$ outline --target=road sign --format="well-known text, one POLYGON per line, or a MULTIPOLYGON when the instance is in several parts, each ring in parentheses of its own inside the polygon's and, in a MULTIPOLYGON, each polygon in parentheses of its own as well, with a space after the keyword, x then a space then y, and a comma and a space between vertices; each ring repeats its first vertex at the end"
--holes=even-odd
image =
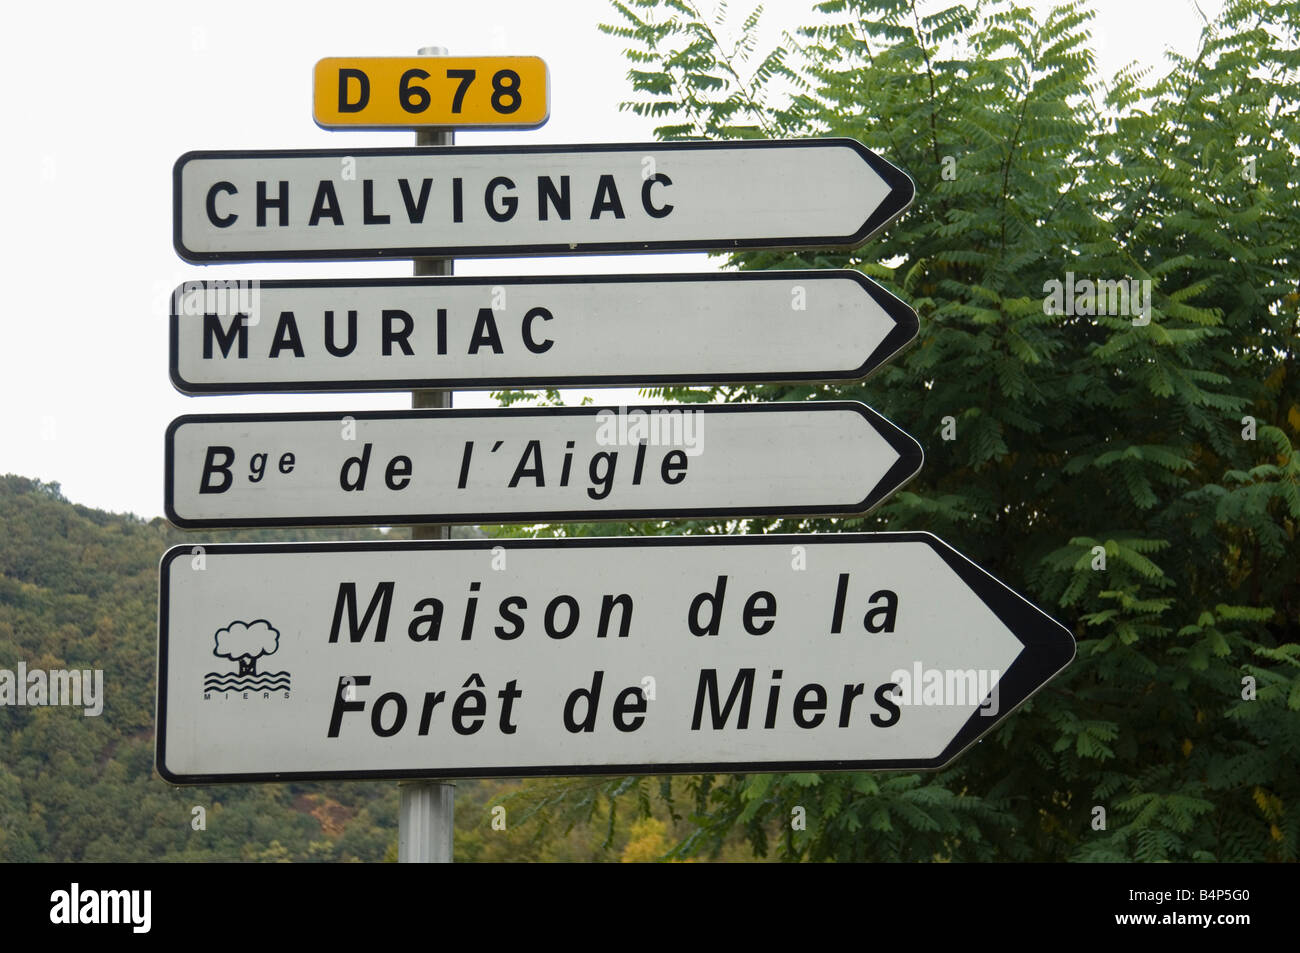
POLYGON ((546 64, 539 57, 524 56, 418 57, 337 57, 318 60, 314 72, 313 116, 318 125, 328 129, 406 129, 431 127, 472 128, 531 128, 543 125, 549 116, 549 78, 546 64))
POLYGON ((179 286, 173 295, 170 328, 170 368, 173 385, 185 393, 621 386, 811 380, 858 380, 876 370, 915 338, 918 318, 907 305, 861 274, 846 270, 611 276, 259 281, 195 281, 179 286))
POLYGON ((926 533, 215 545, 170 549, 161 564, 157 766, 165 780, 188 783, 370 778, 932 769, 947 764, 1068 664, 1076 648, 1070 632, 940 540, 926 533))
POLYGON ((541 146, 442 147, 304 151, 193 152, 183 155, 174 166, 174 245, 180 257, 190 262, 530 255, 859 245, 905 209, 915 193, 909 177, 854 139, 826 139, 541 146))
POLYGON ((395 411, 181 416, 167 428, 165 451, 165 513, 176 525, 187 528, 286 525, 361 525, 651 519, 865 513, 919 472, 924 454, 916 441, 870 408, 855 402, 826 401, 765 404, 395 411))

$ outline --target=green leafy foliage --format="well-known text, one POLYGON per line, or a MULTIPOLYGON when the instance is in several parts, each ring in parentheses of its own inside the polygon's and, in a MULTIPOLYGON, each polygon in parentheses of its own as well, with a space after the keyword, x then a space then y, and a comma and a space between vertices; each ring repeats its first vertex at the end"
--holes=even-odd
POLYGON ((815 20, 760 56, 756 14, 735 25, 722 13, 685 0, 613 0, 613 23, 601 28, 622 43, 631 66, 629 110, 658 120, 660 138, 851 135, 910 173, 918 187, 915 205, 864 249, 733 254, 734 268, 858 268, 913 305, 921 319, 918 343, 867 382, 846 386, 759 386, 659 391, 674 400, 863 399, 923 441, 927 464, 913 483, 865 519, 626 526, 637 533, 903 529, 930 530, 1076 629, 1079 657, 1061 677, 949 768, 931 775, 711 777, 694 782, 696 829, 676 847, 680 856, 711 852, 739 829, 759 854, 815 860, 1162 860, 1295 861, 1300 820, 1300 545, 1300 382, 1297 366, 1300 97, 1300 3, 1234 0, 1206 27, 1194 58, 1170 53, 1166 71, 1097 74, 1087 2, 1061 2, 1042 17, 1006 1, 940 5, 901 0, 834 0, 816 5, 815 20), (1096 314, 1086 299, 1058 308, 1048 300, 1069 275, 1094 281, 1150 281, 1150 309, 1096 314), (806 809, 806 831, 791 826, 793 808, 806 809))

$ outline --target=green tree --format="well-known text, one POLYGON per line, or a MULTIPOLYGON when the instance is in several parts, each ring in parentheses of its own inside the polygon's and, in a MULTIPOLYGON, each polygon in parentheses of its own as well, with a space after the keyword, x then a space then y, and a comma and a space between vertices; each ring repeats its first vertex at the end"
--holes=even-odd
MULTIPOLYGON (((975 748, 935 774, 713 776, 694 781, 694 831, 678 846, 678 855, 715 851, 739 829, 757 852, 791 859, 1296 860, 1300 815, 1300 588, 1296 534, 1300 516, 1300 383, 1296 373, 1299 261, 1296 257, 1300 3, 1230 0, 1191 58, 1170 54, 1168 70, 1152 79, 1134 67, 1100 77, 1090 45, 1088 4, 1062 2, 1042 18, 1007 1, 924 7, 910 0, 835 0, 815 6, 817 19, 760 56, 756 12, 737 26, 687 0, 612 0, 614 23, 601 28, 625 45, 633 96, 624 108, 659 120, 661 138, 851 135, 909 172, 917 183, 916 205, 865 249, 734 254, 735 268, 851 267, 866 273, 912 304, 922 320, 919 342, 868 382, 849 386, 747 386, 664 390, 678 401, 862 399, 923 440, 928 460, 918 479, 865 519, 743 522, 747 531, 931 530, 1075 629, 1080 654, 1068 670, 975 748), (1055 310, 1049 298, 1070 271, 1080 279, 1150 281, 1150 311, 1095 315, 1085 299, 1055 310), (790 810, 806 807, 806 831, 791 830, 790 810)), ((704 523, 624 527, 624 532, 721 531, 704 523)))

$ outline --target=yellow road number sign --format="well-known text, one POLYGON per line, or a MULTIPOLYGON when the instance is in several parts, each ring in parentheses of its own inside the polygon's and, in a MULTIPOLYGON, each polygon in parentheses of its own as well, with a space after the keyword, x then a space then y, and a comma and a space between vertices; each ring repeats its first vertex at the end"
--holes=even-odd
POLYGON ((544 124, 549 116, 549 77, 545 62, 538 57, 510 56, 452 57, 446 56, 420 56, 414 57, 326 58, 317 62, 314 72, 314 120, 324 129, 347 128, 497 127, 532 128, 544 124))

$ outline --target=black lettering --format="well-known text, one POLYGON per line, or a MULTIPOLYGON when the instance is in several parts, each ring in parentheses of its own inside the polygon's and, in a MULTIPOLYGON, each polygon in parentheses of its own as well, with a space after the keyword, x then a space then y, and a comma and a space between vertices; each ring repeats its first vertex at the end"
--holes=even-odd
POLYGON ((342 489, 347 492, 364 491, 367 477, 372 444, 366 443, 360 456, 349 457, 343 464, 340 470, 339 482, 342 489), (354 465, 357 469, 356 476, 352 477, 350 472, 354 465))
POLYGON ((387 581, 378 584, 363 616, 359 623, 356 584, 352 582, 340 583, 328 642, 337 643, 344 609, 347 613, 349 638, 352 643, 362 642, 373 617, 378 612, 376 627, 375 642, 385 642, 395 582, 387 581))
POLYGON ((843 692, 842 701, 838 726, 842 728, 848 727, 850 720, 852 705, 855 698, 863 694, 864 683, 855 684, 845 684, 843 692))
POLYGON ((868 632, 876 633, 883 632, 894 632, 898 606, 898 597, 896 593, 890 590, 880 590, 871 596, 869 602, 874 605, 879 598, 884 598, 886 604, 868 611, 864 618, 864 626, 868 632), (876 622, 878 616, 882 617, 876 622))
POLYGON ((397 455, 391 459, 385 473, 385 483, 389 490, 398 491, 404 489, 410 482, 410 477, 412 473, 412 462, 410 458, 404 455, 397 455))
POLYGON ((424 701, 419 728, 419 734, 423 736, 427 735, 429 728, 434 707, 438 704, 443 702, 446 694, 445 691, 425 692, 424 701))
POLYGON ((676 485, 685 480, 688 463, 688 458, 683 450, 673 450, 665 454, 661 467, 661 478, 666 484, 676 485))
POLYGON ((763 635, 770 631, 774 625, 773 619, 776 612, 776 601, 773 593, 766 591, 757 591, 750 596, 745 605, 742 614, 742 625, 750 635, 763 635), (765 604, 760 606, 760 601, 765 604))
POLYGON ((263 228, 266 224, 266 211, 272 207, 278 210, 278 226, 285 227, 289 224, 288 194, 289 182, 281 179, 278 183, 278 189, 276 197, 272 199, 267 196, 266 181, 258 181, 256 193, 256 225, 263 228))
POLYGON ((612 490, 616 470, 618 451, 602 451, 593 455, 589 465, 589 478, 593 486, 588 488, 586 492, 594 500, 601 500, 607 497, 612 490))
POLYGON ((338 112, 343 113, 354 113, 362 111, 368 103, 370 94, 370 84, 368 76, 362 70, 351 68, 340 68, 338 76, 339 80, 338 91, 338 112), (355 101, 349 97, 349 80, 357 80, 358 94, 355 101))
POLYGON ((613 716, 614 725, 619 731, 630 732, 639 728, 645 721, 644 713, 647 709, 647 701, 643 692, 639 687, 630 687, 623 690, 617 697, 614 705, 613 716), (631 719, 624 718, 629 714, 637 716, 631 719))
POLYGON ((579 688, 571 692, 566 701, 563 714, 564 727, 571 733, 590 732, 594 731, 604 671, 594 671, 591 689, 579 688), (581 700, 586 702, 586 714, 580 722, 576 718, 576 707, 581 700))
POLYGON ((769 693, 764 724, 764 729, 774 729, 778 712, 778 704, 781 687, 779 683, 784 671, 776 668, 772 673, 772 683, 769 687, 769 693))
POLYGON ((527 600, 521 596, 512 596, 505 599, 500 603, 498 611, 503 621, 511 623, 512 628, 508 631, 501 626, 497 626, 493 629, 497 637, 503 640, 513 640, 523 633, 525 625, 523 618, 513 609, 517 608, 521 610, 527 608, 527 600))
MULTIPOLYGON (((332 182, 328 180, 320 180, 308 222, 309 227, 318 225, 321 218, 326 217, 330 218, 332 224, 342 226, 344 222, 339 205, 339 201, 332 182)), ((263 224, 260 220, 259 225, 263 224)))
POLYGON ((363 224, 390 224, 391 215, 374 212, 374 183, 372 179, 364 179, 363 184, 363 224))
POLYGON ((233 481, 233 475, 230 468, 234 461, 235 455, 233 448, 226 446, 209 446, 206 452, 199 490, 199 494, 217 494, 222 493, 229 489, 233 481), (211 478, 214 474, 219 475, 222 481, 219 485, 215 485, 211 482, 211 478), (223 458, 219 462, 216 458, 218 454, 223 458))
POLYGON ((570 440, 565 443, 566 451, 562 463, 560 482, 560 486, 567 487, 569 483, 573 453, 574 441, 570 440))
POLYGON ((795 723, 801 728, 809 729, 817 727, 824 720, 827 697, 824 687, 816 682, 803 686, 795 696, 793 715, 795 723))
POLYGON ((212 359, 214 341, 220 349, 222 357, 229 357, 231 348, 237 343, 237 356, 241 359, 247 358, 248 333, 247 332, 246 315, 240 314, 234 315, 229 329, 222 329, 219 315, 205 313, 203 317, 203 359, 212 359))
POLYGON ((365 707, 365 702, 351 701, 346 698, 352 686, 365 686, 370 684, 371 676, 344 676, 339 678, 334 697, 334 702, 327 737, 332 738, 338 737, 343 714, 347 712, 356 712, 363 711, 365 707))
POLYGON ((895 682, 879 685, 874 694, 875 701, 883 709, 889 713, 885 718, 873 713, 870 717, 871 723, 877 727, 889 727, 898 722, 900 714, 900 707, 893 701, 892 694, 900 688, 895 682))
POLYGON ((546 339, 539 343, 532 334, 532 322, 539 318, 544 321, 551 321, 553 316, 545 307, 534 307, 527 312, 524 318, 522 332, 525 345, 530 352, 539 354, 544 353, 552 347, 554 342, 550 339, 546 339))
POLYGON ((405 310, 395 309, 384 309, 381 316, 383 321, 381 350, 383 356, 391 356, 393 345, 397 344, 406 356, 414 356, 414 351, 408 341, 409 335, 413 332, 414 324, 412 317, 405 310))
POLYGON ((530 439, 508 485, 511 489, 516 487, 521 479, 528 477, 534 478, 536 487, 545 487, 543 462, 541 458, 540 441, 530 439), (526 465, 530 458, 534 461, 531 467, 526 465))
POLYGON ((355 348, 357 341, 357 310, 349 310, 347 316, 347 343, 341 348, 336 345, 334 338, 334 310, 327 310, 324 315, 325 319, 325 344, 328 351, 332 356, 341 357, 350 354, 355 348))
POLYGON ((610 618, 616 605, 620 610, 620 624, 618 638, 626 638, 628 635, 633 607, 633 603, 630 594, 625 593, 617 596, 606 594, 603 598, 597 633, 597 638, 606 638, 608 633, 610 618))
POLYGON ((612 174, 604 174, 600 177, 590 216, 591 220, 596 220, 607 211, 612 211, 617 219, 625 218, 614 177, 612 174))
POLYGON ((238 216, 234 211, 224 217, 218 214, 216 207, 216 200, 218 192, 224 192, 232 195, 237 194, 237 188, 231 183, 227 181, 221 181, 212 185, 208 191, 206 199, 206 210, 208 219, 215 227, 222 228, 229 227, 237 220, 238 216))
POLYGON ((838 578, 831 629, 831 634, 840 634, 841 632, 849 579, 849 573, 841 573, 838 578))
POLYGON ((372 708, 371 721, 372 729, 378 737, 389 737, 398 732, 403 726, 407 716, 407 706, 404 698, 398 692, 387 692, 379 697, 372 708), (386 730, 382 724, 382 709, 390 702, 396 702, 396 714, 391 725, 386 730))
POLYGON ((479 309, 476 321, 472 333, 468 353, 477 354, 482 345, 489 345, 494 353, 503 354, 503 348, 493 313, 491 308, 485 307, 479 309))
POLYGON ((518 198, 512 195, 504 195, 500 197, 500 208, 497 204, 495 192, 498 188, 515 189, 515 183, 507 177, 499 176, 490 180, 484 194, 484 204, 489 217, 498 222, 504 222, 513 218, 518 206, 518 198))
POLYGON ((473 450, 474 441, 466 441, 457 485, 460 490, 466 488, 469 468, 473 450))
MULTIPOLYGON (((461 633, 461 640, 471 640, 473 625, 476 614, 478 597, 470 597, 467 601, 466 613, 463 621, 461 633)), ((478 592, 481 587, 481 583, 477 581, 470 583, 470 592, 478 592)))
POLYGON ((719 632, 722 608, 728 579, 727 575, 719 575, 713 593, 703 592, 697 595, 691 603, 688 614, 688 628, 694 636, 716 636, 719 632), (699 621, 699 612, 706 603, 710 606, 711 617, 707 624, 699 621))
POLYGON ((647 443, 643 441, 639 443, 634 463, 632 480, 632 484, 635 486, 640 486, 643 471, 644 463, 647 451, 647 443))
POLYGON ((517 680, 511 679, 506 684, 503 690, 497 693, 497 697, 503 700, 499 720, 499 730, 504 734, 514 734, 518 728, 510 722, 512 707, 514 700, 522 696, 522 691, 516 689, 517 680))
POLYGON ((553 639, 559 640, 566 638, 574 632, 578 624, 580 612, 576 599, 568 595, 560 595, 551 600, 547 606, 544 615, 544 628, 547 635, 553 639), (567 606, 567 622, 563 630, 555 627, 555 616, 559 605, 567 606))
POLYGON ((422 179, 420 194, 418 200, 413 199, 407 179, 402 178, 397 181, 408 219, 411 224, 421 224, 425 216, 432 183, 431 177, 422 179))
POLYGON ((418 642, 427 641, 438 641, 444 609, 442 601, 436 598, 430 597, 419 601, 413 606, 414 611, 427 610, 425 614, 415 616, 408 625, 408 639, 418 642))
POLYGON ((482 728, 486 711, 486 699, 483 692, 475 690, 468 690, 461 693, 457 698, 453 706, 452 723, 453 730, 459 735, 472 735, 482 728))
POLYGON ((705 669, 701 671, 695 701, 691 730, 700 730, 705 699, 708 698, 713 730, 723 729, 733 707, 738 705, 736 728, 747 729, 751 702, 755 668, 740 669, 724 707, 720 707, 716 669, 705 669))
POLYGON ((548 221, 548 200, 561 219, 566 221, 570 220, 570 177, 565 175, 560 177, 560 185, 558 193, 550 176, 538 176, 537 182, 538 196, 538 215, 539 221, 548 221))
POLYGON ((662 173, 658 173, 646 179, 643 183, 641 191, 641 199, 644 210, 653 218, 663 218, 670 214, 674 207, 671 203, 657 207, 653 205, 651 198, 651 189, 653 185, 660 184, 667 186, 673 185, 671 179, 662 173))
POLYGON ((304 350, 296 323, 295 314, 291 311, 285 311, 280 315, 270 351, 269 358, 277 358, 282 350, 290 350, 297 357, 304 357, 304 350))

